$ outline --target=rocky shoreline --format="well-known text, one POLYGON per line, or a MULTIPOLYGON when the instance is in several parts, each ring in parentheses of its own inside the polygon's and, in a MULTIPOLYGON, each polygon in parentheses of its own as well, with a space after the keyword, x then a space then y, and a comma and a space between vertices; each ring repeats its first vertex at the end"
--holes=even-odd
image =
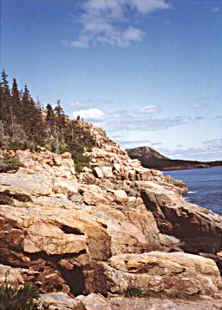
MULTIPOLYGON (((186 202, 182 196, 187 190, 186 184, 164 175, 158 170, 144 168, 138 160, 129 158, 128 154, 106 136, 105 132, 89 123, 83 123, 90 131, 97 144, 89 154, 92 168, 84 168, 80 174, 76 173, 70 153, 58 155, 45 150, 38 153, 27 151, 9 151, 9 155, 18 159, 24 165, 16 171, 3 171, 0 175, 0 283, 4 282, 6 271, 10 271, 8 281, 13 285, 20 285, 28 281, 36 284, 40 288, 42 308, 65 310, 70 309, 82 310, 173 309, 179 310, 194 309, 221 309, 222 299, 222 217, 198 206, 186 202)), ((1 150, 0 157, 4 157, 5 151, 1 150)))

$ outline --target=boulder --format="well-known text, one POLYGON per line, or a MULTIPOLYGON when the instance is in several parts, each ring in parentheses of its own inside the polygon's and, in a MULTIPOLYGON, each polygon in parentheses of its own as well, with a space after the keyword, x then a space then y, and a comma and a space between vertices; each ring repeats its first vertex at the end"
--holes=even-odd
POLYGON ((57 178, 54 180, 53 191, 53 192, 57 193, 61 193, 67 195, 78 193, 78 185, 77 180, 75 176, 73 176, 72 179, 68 180, 67 180, 63 178, 57 178))
POLYGON ((110 191, 113 193, 114 197, 114 201, 116 201, 118 203, 123 203, 128 201, 128 197, 125 191, 120 189, 121 190, 116 190, 110 191))
MULTIPOLYGON (((74 234, 74 229, 70 228, 70 233, 65 233, 65 228, 56 226, 55 224, 45 223, 40 220, 38 221, 34 221, 34 223, 30 223, 26 229, 24 238, 23 243, 23 248, 24 252, 29 253, 36 253, 43 252, 49 255, 62 255, 68 253, 78 254, 82 251, 87 249, 86 240, 86 236, 82 235, 74 234)), ((7 237, 10 238, 10 231, 7 237)))
POLYGON ((47 292, 59 290, 65 292, 71 291, 73 295, 84 292, 87 281, 89 281, 84 275, 84 269, 93 261, 99 260, 103 261, 110 257, 111 250, 110 237, 103 224, 99 223, 94 216, 77 207, 70 210, 59 208, 41 207, 35 206, 34 208, 14 207, 5 205, 0 207, 0 263, 7 265, 8 264, 14 267, 23 267, 28 271, 33 268, 39 273, 35 277, 31 277, 31 281, 38 282, 42 292, 47 292))
POLYGON ((204 296, 200 299, 195 298, 195 300, 189 300, 187 299, 183 300, 168 298, 158 298, 148 297, 150 298, 123 297, 117 296, 119 297, 114 297, 110 298, 110 303, 113 310, 171 310, 204 310, 208 309, 213 310, 221 310, 221 303, 222 301, 219 295, 217 298, 210 299, 208 296, 204 296))
POLYGON ((85 310, 112 310, 111 306, 108 300, 101 295, 99 294, 93 294, 92 292, 92 294, 85 296, 81 295, 76 298, 76 300, 81 301, 82 304, 84 304, 85 310))
POLYGON ((101 167, 102 172, 105 178, 112 178, 113 176, 112 167, 110 166, 105 166, 101 167))
POLYGON ((43 309, 56 310, 86 310, 86 309, 81 301, 82 300, 72 298, 66 294, 61 292, 57 292, 53 293, 54 292, 46 294, 41 294, 40 297, 40 301, 43 309))
POLYGON ((99 262, 95 280, 98 286, 96 289, 104 293, 104 284, 105 286, 105 291, 111 294, 116 294, 130 296, 149 296, 174 297, 187 298, 197 296, 215 296, 222 287, 222 283, 219 271, 214 261, 210 259, 205 258, 196 255, 177 252, 173 253, 166 253, 156 251, 142 254, 123 254, 111 257, 108 262, 99 262))
POLYGON ((101 178, 103 178, 104 174, 103 176, 103 172, 99 167, 95 167, 94 170, 94 174, 95 172, 96 177, 101 178))
POLYGON ((187 202, 178 193, 160 185, 150 182, 146 182, 141 189, 141 195, 146 206, 153 214, 156 220, 159 229, 163 234, 172 235, 181 240, 184 244, 183 249, 188 252, 195 253, 203 252, 214 253, 214 254, 218 252, 222 249, 222 216, 215 214, 208 210, 187 202))
POLYGON ((0 233, 2 237, 1 245, 13 248, 28 253, 41 253, 43 252, 48 255, 57 254, 61 255, 66 254, 78 253, 84 250, 94 259, 103 259, 109 257, 110 245, 110 239, 105 228, 86 212, 73 207, 71 210, 67 210, 59 208, 47 208, 37 207, 33 209, 25 208, 15 208, 8 206, 0 206, 0 218, 1 228, 0 233))
POLYGON ((87 187, 85 186, 81 186, 79 190, 83 192, 83 199, 86 204, 90 205, 94 205, 105 204, 109 205, 109 201, 105 196, 103 192, 99 186, 95 185, 88 185, 87 187))
POLYGON ((137 179, 143 181, 149 181, 153 180, 153 175, 150 169, 146 169, 141 167, 136 170, 137 174, 137 179))
POLYGON ((41 173, 31 174, 29 174, 25 171, 20 169, 17 173, 13 174, 8 174, 4 173, 0 175, 0 192, 6 191, 6 190, 13 194, 14 193, 24 194, 30 196, 39 196, 41 195, 46 196, 52 194, 53 184, 53 180, 46 175, 41 173))

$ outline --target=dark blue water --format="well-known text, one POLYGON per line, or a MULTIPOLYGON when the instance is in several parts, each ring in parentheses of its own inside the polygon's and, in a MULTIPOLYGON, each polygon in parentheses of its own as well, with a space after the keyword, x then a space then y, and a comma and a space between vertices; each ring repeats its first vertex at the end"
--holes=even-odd
POLYGON ((188 187, 188 193, 184 197, 188 202, 194 203, 211 210, 219 214, 222 214, 222 167, 217 167, 213 168, 206 168, 186 170, 170 171, 165 171, 163 175, 169 175, 175 178, 184 182, 188 187))

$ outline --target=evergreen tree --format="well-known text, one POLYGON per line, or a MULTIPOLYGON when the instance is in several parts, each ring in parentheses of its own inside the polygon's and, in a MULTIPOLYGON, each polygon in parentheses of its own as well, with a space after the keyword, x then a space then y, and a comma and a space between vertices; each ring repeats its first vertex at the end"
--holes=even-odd
POLYGON ((47 123, 49 126, 52 131, 53 129, 56 121, 54 111, 51 105, 49 104, 47 104, 46 109, 46 119, 47 123))
POLYGON ((1 97, 1 116, 0 116, 3 121, 9 126, 10 120, 10 101, 11 97, 9 88, 8 83, 7 77, 8 77, 4 69, 2 73, 1 91, 2 92, 1 97))
POLYGON ((13 112, 12 105, 12 100, 7 79, 8 77, 5 71, 4 69, 1 76, 2 80, 0 84, 0 112, 1 128, 1 132, 4 133, 1 139, 0 144, 4 146, 8 146, 10 141, 10 136, 12 135, 13 131, 13 125, 15 120, 15 116, 13 112))
POLYGON ((56 145, 55 149, 56 153, 59 153, 60 151, 60 147, 64 148, 63 147, 65 141, 64 132, 66 123, 66 119, 64 111, 61 105, 61 101, 59 100, 58 99, 57 104, 54 110, 55 110, 56 122, 55 131, 56 145))
POLYGON ((20 100, 18 88, 17 83, 15 78, 13 78, 13 81, 11 93, 11 103, 10 107, 11 121, 11 127, 12 137, 15 133, 15 123, 18 123, 20 118, 21 118, 20 104, 20 100))
POLYGON ((8 76, 5 71, 4 69, 2 72, 2 81, 3 91, 4 95, 10 96, 10 92, 8 84, 8 79, 7 81, 8 76))
POLYGON ((17 102, 15 103, 19 103, 20 100, 18 88, 16 79, 14 78, 13 77, 12 92, 11 90, 12 96, 12 98, 17 102))
POLYGON ((58 99, 57 104, 55 108, 56 121, 57 125, 60 130, 65 127, 66 117, 63 109, 61 105, 61 101, 59 100, 58 99))

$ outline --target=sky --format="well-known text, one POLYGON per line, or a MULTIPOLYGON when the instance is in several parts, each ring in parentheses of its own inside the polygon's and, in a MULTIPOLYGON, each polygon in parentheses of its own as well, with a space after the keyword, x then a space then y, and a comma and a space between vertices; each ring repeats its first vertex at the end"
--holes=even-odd
POLYGON ((42 105, 55 104, 60 99, 66 113, 71 118, 75 118, 79 115, 106 130, 108 136, 112 138, 125 149, 140 146, 150 146, 165 155, 174 158, 201 160, 222 160, 222 0, 1 0, 1 69, 5 69, 11 81, 15 76, 21 90, 26 83, 34 99, 39 99, 42 105))

